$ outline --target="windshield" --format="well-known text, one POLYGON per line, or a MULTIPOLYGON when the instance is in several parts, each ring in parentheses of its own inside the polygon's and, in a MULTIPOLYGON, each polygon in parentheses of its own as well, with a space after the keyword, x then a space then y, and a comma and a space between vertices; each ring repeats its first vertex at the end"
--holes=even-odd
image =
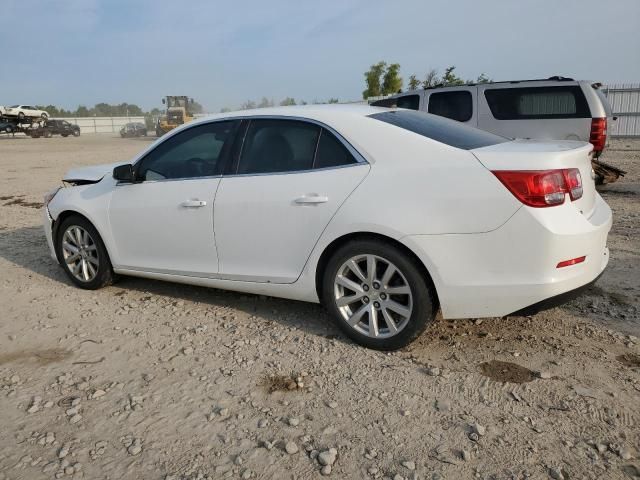
POLYGON ((459 122, 431 114, 409 110, 390 110, 390 111, 373 114, 368 117, 388 123, 447 145, 462 149, 469 150, 506 142, 509 139, 465 125, 459 122))
POLYGON ((186 97, 167 97, 167 105, 169 108, 174 107, 186 107, 187 105, 187 101, 186 97))

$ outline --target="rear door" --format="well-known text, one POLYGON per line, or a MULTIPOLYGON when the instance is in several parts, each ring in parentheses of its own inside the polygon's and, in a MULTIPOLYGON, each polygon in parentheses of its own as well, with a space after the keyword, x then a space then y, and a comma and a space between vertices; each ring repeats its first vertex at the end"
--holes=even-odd
POLYGON ((471 126, 477 126, 476 100, 477 96, 477 88, 474 86, 458 87, 454 89, 436 90, 427 90, 425 99, 426 105, 425 110, 429 113, 465 123, 471 126))
POLYGON ((478 128, 511 138, 574 140, 588 141, 591 124, 591 114, 585 97, 579 85, 545 85, 537 86, 530 83, 526 86, 518 86, 518 84, 492 84, 479 86, 478 108, 479 112, 478 128))
POLYGON ((248 124, 242 145, 229 175, 223 177, 215 199, 214 218, 215 237, 220 261, 220 276, 224 278, 259 282, 292 283, 298 278, 316 242, 334 214, 369 171, 369 165, 331 131, 314 123, 299 120, 269 119, 252 119, 248 124))

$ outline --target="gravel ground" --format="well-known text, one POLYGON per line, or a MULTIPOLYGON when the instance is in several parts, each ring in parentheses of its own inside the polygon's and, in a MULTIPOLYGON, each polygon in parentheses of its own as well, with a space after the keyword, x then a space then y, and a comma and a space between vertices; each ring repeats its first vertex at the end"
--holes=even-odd
POLYGON ((566 306, 525 318, 444 321, 439 318, 416 343, 403 351, 387 354, 358 347, 339 335, 321 306, 132 278, 94 293, 73 288, 55 263, 50 259, 40 224, 40 200, 69 167, 126 160, 151 140, 87 136, 54 139, 0 138, 0 480, 53 478, 190 480, 228 478, 312 479, 317 478, 465 479, 624 479, 640 477, 640 312, 640 141, 616 140, 603 159, 628 171, 627 177, 601 191, 614 210, 614 225, 610 236, 611 262, 601 280, 583 297, 566 306))

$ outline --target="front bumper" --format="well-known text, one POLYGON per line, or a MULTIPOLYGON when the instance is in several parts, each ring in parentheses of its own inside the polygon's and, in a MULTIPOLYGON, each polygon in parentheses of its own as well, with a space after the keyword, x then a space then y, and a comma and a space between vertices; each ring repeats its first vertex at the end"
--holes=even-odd
POLYGON ((58 259, 55 250, 53 239, 53 224, 54 222, 47 207, 46 204, 43 208, 43 226, 46 239, 49 249, 51 257, 58 263, 58 259))
POLYGON ((503 317, 587 285, 599 277, 608 264, 609 252, 606 243, 612 220, 611 209, 598 195, 593 213, 588 219, 569 203, 554 208, 540 209, 521 207, 502 227, 490 232, 474 234, 420 235, 405 237, 404 241, 427 265, 434 280, 444 318, 503 317), (586 260, 582 263, 562 268, 555 268, 559 262, 586 255, 586 260))

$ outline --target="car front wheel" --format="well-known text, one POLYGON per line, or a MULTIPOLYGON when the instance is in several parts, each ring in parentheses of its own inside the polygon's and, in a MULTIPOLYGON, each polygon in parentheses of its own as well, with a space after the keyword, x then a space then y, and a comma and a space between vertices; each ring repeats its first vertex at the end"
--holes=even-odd
POLYGON ((415 261, 399 249, 390 244, 369 240, 358 240, 347 244, 338 249, 329 261, 324 273, 323 286, 323 302, 332 314, 341 330, 354 341, 366 347, 381 350, 394 350, 406 346, 418 337, 434 319, 437 309, 437 301, 431 284, 415 261))
POLYGON ((93 290, 112 284, 114 277, 112 266, 107 251, 97 231, 88 220, 80 216, 72 215, 64 220, 58 230, 56 246, 57 255, 67 275, 76 286, 85 289, 93 290))

